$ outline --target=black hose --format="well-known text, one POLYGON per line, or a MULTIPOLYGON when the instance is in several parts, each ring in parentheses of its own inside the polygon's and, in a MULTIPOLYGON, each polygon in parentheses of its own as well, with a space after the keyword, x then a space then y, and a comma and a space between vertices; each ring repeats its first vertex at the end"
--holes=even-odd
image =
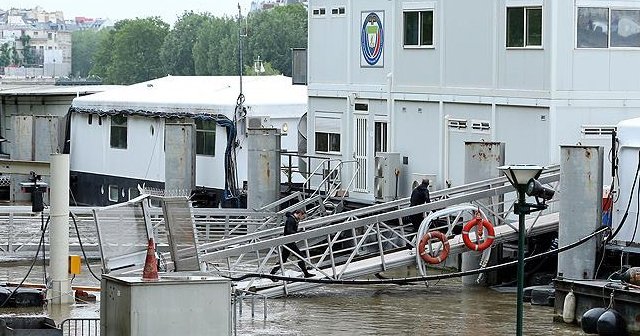
POLYGON ((44 240, 45 232, 49 222, 50 218, 51 217, 47 217, 47 221, 44 225, 44 229, 41 230, 41 235, 37 250, 32 262, 27 272, 27 273, 21 281, 0 305, 0 307, 4 307, 18 289, 21 287, 28 277, 34 266, 37 261, 41 247, 44 251, 44 240))
MULTIPOLYGON (((510 262, 478 269, 460 272, 404 278, 391 278, 371 280, 346 280, 324 279, 306 278, 288 277, 276 275, 259 273, 250 273, 237 277, 221 276, 237 282, 249 278, 266 278, 275 281, 280 281, 301 282, 323 284, 358 285, 391 284, 396 284, 400 285, 426 281, 454 278, 494 271, 500 269, 515 265, 519 262, 516 260, 510 262)), ((563 247, 546 251, 542 253, 525 258, 524 262, 542 258, 574 248, 588 241, 597 235, 611 229, 608 227, 604 226, 575 242, 563 247)))
POLYGON ((70 212, 71 217, 73 221, 76 232, 78 239, 79 244, 85 260, 87 267, 89 271, 96 280, 101 281, 101 278, 97 276, 96 275, 93 271, 89 263, 89 259, 88 259, 84 248, 82 243, 80 234, 75 217, 76 217, 75 214, 74 214, 70 212))
MULTIPOLYGON (((46 259, 46 247, 44 246, 46 242, 45 242, 43 238, 43 250, 42 248, 43 256, 43 283, 47 285, 47 280, 46 259)), ((41 212, 41 230, 43 237, 44 235, 46 230, 44 218, 44 212, 41 212)), ((50 218, 49 215, 47 221, 50 218)))

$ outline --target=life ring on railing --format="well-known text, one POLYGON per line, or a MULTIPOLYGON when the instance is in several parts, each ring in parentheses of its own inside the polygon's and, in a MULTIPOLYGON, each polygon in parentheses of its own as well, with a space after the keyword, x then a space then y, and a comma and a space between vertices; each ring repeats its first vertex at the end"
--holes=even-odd
POLYGON ((493 225, 487 220, 481 218, 479 214, 475 218, 466 223, 462 231, 462 237, 465 244, 469 249, 476 251, 482 251, 486 249, 491 246, 495 238, 495 231, 493 225), (474 226, 477 226, 476 237, 476 241, 484 235, 484 229, 488 230, 487 231, 487 235, 484 239, 482 243, 473 243, 469 237, 469 233, 474 226))
POLYGON ((447 258, 450 251, 450 246, 447 238, 442 232, 438 231, 431 231, 433 232, 428 232, 423 236, 418 245, 418 252, 421 258, 426 262, 430 264, 437 264, 443 262, 447 258), (431 239, 438 239, 442 244, 442 248, 440 252, 437 256, 433 256, 429 254, 426 250, 426 245, 429 244, 431 239))

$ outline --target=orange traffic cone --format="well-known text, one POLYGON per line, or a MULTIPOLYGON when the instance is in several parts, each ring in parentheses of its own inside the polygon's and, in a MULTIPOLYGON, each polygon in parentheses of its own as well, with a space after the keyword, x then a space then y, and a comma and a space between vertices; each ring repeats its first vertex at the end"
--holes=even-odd
POLYGON ((155 247, 154 243, 153 238, 149 238, 146 258, 142 276, 143 280, 158 280, 157 259, 155 253, 155 247))

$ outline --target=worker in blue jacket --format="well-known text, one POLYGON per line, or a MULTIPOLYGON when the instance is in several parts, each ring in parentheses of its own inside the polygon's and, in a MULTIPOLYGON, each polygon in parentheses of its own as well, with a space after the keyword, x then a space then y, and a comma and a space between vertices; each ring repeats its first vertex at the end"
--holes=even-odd
MULTIPOLYGON (((305 218, 305 211, 301 209, 297 209, 292 213, 286 213, 286 219, 284 227, 284 235, 290 235, 299 232, 298 227, 299 221, 305 218)), ((297 246, 296 242, 292 242, 284 245, 288 248, 282 248, 282 261, 285 262, 289 257, 292 251, 301 256, 302 256, 302 253, 297 246)), ((309 273, 303 260, 299 260, 298 264, 303 273, 306 278, 315 276, 315 274, 309 273)), ((280 269, 280 265, 276 265, 270 272, 270 274, 274 274, 280 269)))

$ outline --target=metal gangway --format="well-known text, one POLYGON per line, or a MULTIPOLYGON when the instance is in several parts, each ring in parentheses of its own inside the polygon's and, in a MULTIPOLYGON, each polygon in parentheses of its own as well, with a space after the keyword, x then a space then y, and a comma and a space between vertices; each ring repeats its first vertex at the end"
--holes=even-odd
MULTIPOLYGON (((455 209, 446 213, 444 221, 447 228, 447 234, 451 234, 451 228, 462 223, 473 215, 469 210, 477 209, 483 212, 496 227, 496 243, 517 240, 517 217, 513 213, 513 201, 516 197, 514 189, 504 176, 432 192, 432 203, 410 207, 408 198, 406 198, 300 222, 300 233, 282 236, 282 227, 270 227, 238 236, 198 245, 200 262, 205 262, 209 271, 220 276, 239 278, 246 274, 270 274, 270 270, 277 265, 282 266, 276 275, 301 278, 303 274, 297 265, 298 259, 281 260, 280 256, 288 244, 296 243, 303 255, 296 256, 303 260, 316 279, 344 280, 369 276, 395 268, 414 264, 417 260, 415 249, 418 240, 406 218, 413 214, 445 209, 455 209)), ((255 277, 237 282, 237 288, 268 297, 278 297, 311 288, 322 284, 307 282, 274 281, 264 278, 255 277)), ((557 230, 558 214, 554 204, 550 203, 547 210, 529 215, 526 222, 527 237, 557 230)), ((551 166, 540 176, 539 181, 555 190, 559 180, 559 166, 551 166)), ((451 254, 464 252, 464 245, 460 236, 450 236, 451 254)), ((432 248, 439 249, 438 244, 433 244, 432 248)))

